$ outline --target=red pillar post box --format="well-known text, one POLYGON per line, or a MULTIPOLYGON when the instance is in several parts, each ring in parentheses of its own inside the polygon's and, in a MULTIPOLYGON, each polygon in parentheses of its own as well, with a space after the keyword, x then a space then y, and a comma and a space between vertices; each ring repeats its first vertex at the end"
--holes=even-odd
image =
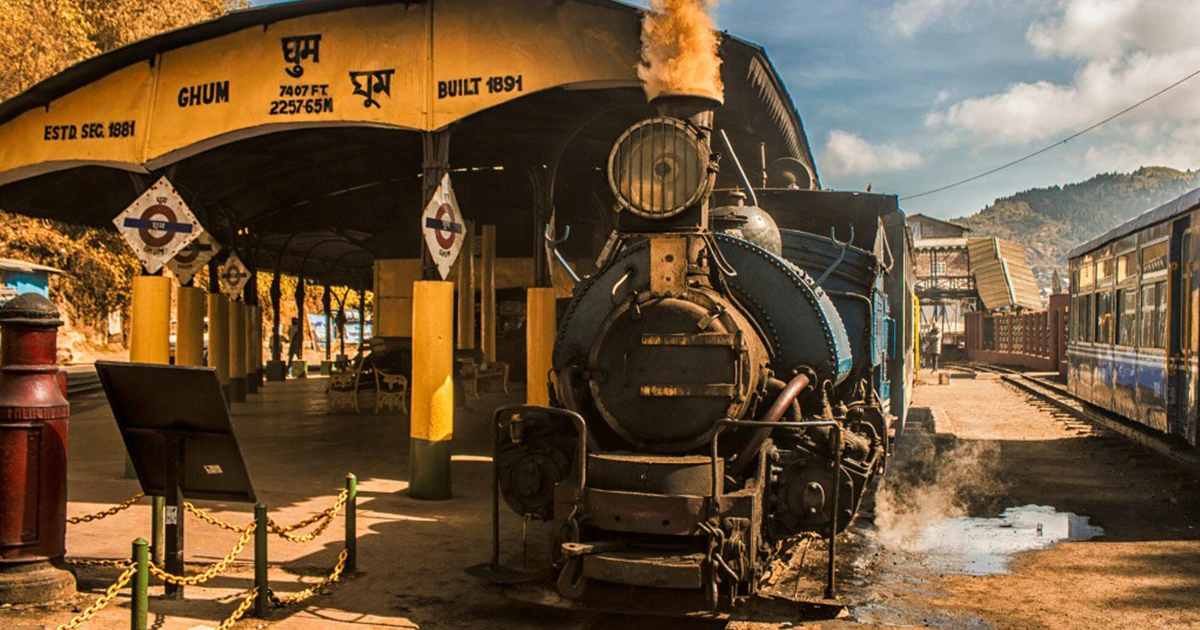
POLYGON ((62 324, 57 308, 44 296, 24 293, 0 308, 0 603, 35 603, 63 599, 75 593, 74 576, 61 567, 65 554, 65 537, 67 489, 67 428, 69 409, 56 360, 58 327, 62 324))

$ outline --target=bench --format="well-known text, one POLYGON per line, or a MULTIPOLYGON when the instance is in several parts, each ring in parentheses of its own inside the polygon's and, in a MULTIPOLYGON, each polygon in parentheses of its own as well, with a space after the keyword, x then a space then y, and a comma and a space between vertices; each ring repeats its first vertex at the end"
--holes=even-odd
POLYGON ((455 360, 459 363, 459 371, 465 392, 474 399, 480 398, 481 392, 501 392, 505 394, 509 393, 508 386, 510 365, 503 362, 489 362, 484 359, 481 352, 476 350, 457 353, 455 360))
POLYGON ((362 413, 360 403, 360 394, 364 391, 374 390, 376 394, 374 413, 378 413, 385 409, 394 409, 408 414, 408 382, 405 376, 374 369, 364 377, 362 362, 352 365, 348 365, 331 373, 326 393, 330 412, 354 409, 354 413, 362 413))

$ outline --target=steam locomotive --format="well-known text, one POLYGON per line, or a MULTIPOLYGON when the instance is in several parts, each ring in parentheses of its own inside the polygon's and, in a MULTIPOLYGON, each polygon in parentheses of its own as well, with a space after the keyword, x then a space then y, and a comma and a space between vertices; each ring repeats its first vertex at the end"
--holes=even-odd
MULTIPOLYGON (((608 162, 609 183, 619 206, 619 226, 596 273, 580 281, 560 322, 553 357, 551 406, 508 406, 495 412, 495 494, 521 517, 550 522, 550 571, 544 588, 560 602, 580 602, 603 590, 696 597, 706 609, 729 608, 758 593, 767 565, 790 543, 808 536, 829 538, 829 575, 824 598, 834 598, 835 535, 851 524, 872 481, 884 471, 893 442, 903 425, 912 378, 912 287, 903 217, 891 196, 806 190, 802 167, 789 172, 791 186, 751 192, 771 213, 738 195, 719 208, 713 201, 719 156, 712 147, 713 104, 699 97, 662 97, 652 103, 660 114, 635 125, 618 137, 608 162)), ((499 498, 495 499, 492 569, 500 571, 499 498)))

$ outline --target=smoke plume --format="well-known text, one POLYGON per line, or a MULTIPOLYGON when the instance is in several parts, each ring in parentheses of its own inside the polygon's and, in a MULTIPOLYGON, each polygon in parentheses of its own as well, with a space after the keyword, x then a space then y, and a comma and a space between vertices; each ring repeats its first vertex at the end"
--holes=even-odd
POLYGON ((892 549, 911 550, 923 530, 944 520, 969 515, 973 512, 989 510, 1000 501, 1005 489, 999 478, 997 461, 1000 448, 993 442, 974 442, 960 443, 945 450, 938 448, 921 434, 905 434, 913 453, 898 468, 890 471, 876 497, 875 520, 879 542, 892 549))
POLYGON ((722 100, 724 90, 720 75, 719 39, 708 10, 716 4, 716 0, 651 0, 651 11, 642 21, 642 60, 637 69, 647 95, 651 100, 665 94, 702 95, 722 100))

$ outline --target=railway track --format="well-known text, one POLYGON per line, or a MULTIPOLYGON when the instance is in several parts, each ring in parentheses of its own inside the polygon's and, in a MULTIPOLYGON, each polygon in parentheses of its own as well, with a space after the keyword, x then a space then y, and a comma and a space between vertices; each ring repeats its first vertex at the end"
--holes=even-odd
POLYGON ((1124 439, 1155 452, 1172 464, 1200 477, 1200 451, 1191 447, 1181 446, 1075 397, 1060 385, 1014 370, 1002 367, 971 364, 954 367, 978 373, 986 372, 1000 375, 1001 379, 1035 398, 1048 404, 1071 417, 1084 422, 1103 433, 1113 433, 1124 439))

